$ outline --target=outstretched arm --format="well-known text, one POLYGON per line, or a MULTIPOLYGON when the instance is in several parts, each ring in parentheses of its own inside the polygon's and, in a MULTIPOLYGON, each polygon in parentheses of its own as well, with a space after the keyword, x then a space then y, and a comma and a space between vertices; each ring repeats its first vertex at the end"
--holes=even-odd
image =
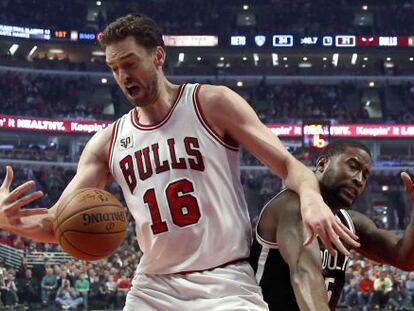
MULTIPOLYGON (((402 238, 400 238, 392 232, 378 228, 373 221, 366 216, 356 211, 348 211, 355 225, 356 231, 360 238, 361 247, 356 251, 368 258, 381 263, 392 265, 403 270, 412 271, 414 270, 414 212, 412 212, 410 220, 402 238)), ((407 194, 412 204, 414 204, 414 186, 410 177, 407 173, 403 172, 401 175, 407 194)))
POLYGON ((34 182, 30 181, 22 185, 10 192, 10 187, 13 177, 13 172, 10 166, 7 170, 6 177, 0 189, 0 228, 36 241, 50 243, 56 243, 52 225, 56 208, 65 196, 79 189, 87 187, 104 188, 108 180, 109 176, 108 167, 106 163, 106 155, 107 145, 111 137, 112 125, 104 130, 94 135, 86 146, 79 161, 77 172, 72 180, 65 189, 57 203, 51 209, 23 209, 26 205, 42 196, 42 192, 37 192, 24 196, 22 195, 34 186, 34 182))
POLYGON ((280 252, 285 262, 289 265, 291 284, 293 288, 297 302, 301 310, 329 310, 328 301, 328 297, 322 273, 320 249, 316 239, 309 246, 304 246, 306 231, 302 222, 300 211, 300 204, 299 199, 296 193, 291 192, 286 194, 286 198, 282 202, 278 202, 277 206, 271 206, 273 212, 278 214, 277 221, 277 235, 276 240, 278 244, 280 252))
POLYGON ((342 253, 349 254, 339 238, 340 237, 348 244, 358 248, 359 244, 355 242, 356 236, 335 218, 329 207, 325 204, 320 194, 318 183, 314 174, 287 151, 281 142, 259 119, 248 103, 240 96, 228 88, 207 85, 203 85, 198 95, 203 112, 212 128, 223 137, 230 137, 242 145, 273 172, 284 180, 287 187, 296 192, 300 196, 302 218, 305 226, 311 233, 305 244, 309 244, 318 235, 328 250, 334 255, 333 243, 342 253))

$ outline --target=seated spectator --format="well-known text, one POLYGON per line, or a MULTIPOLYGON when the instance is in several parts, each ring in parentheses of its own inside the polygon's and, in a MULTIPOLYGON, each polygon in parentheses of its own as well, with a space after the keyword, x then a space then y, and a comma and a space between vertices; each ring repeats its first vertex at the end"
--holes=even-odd
POLYGON ((89 307, 88 306, 88 297, 90 289, 90 285, 88 279, 86 279, 86 276, 84 272, 80 273, 79 277, 80 278, 75 281, 75 289, 83 299, 83 303, 85 308, 89 307))
POLYGON ((409 304, 407 300, 408 296, 405 289, 403 284, 399 281, 398 281, 393 284, 393 288, 389 295, 389 299, 387 303, 387 309, 397 310, 401 310, 406 308, 409 304))
POLYGON ((360 271, 358 270, 352 271, 349 267, 349 270, 346 275, 351 278, 347 285, 344 286, 344 290, 343 293, 345 302, 349 309, 350 308, 357 304, 358 294, 358 287, 361 277, 360 271))
POLYGON ((414 309, 414 272, 410 272, 408 278, 405 283, 405 285, 410 302, 410 307, 414 309))
POLYGON ((42 278, 41 285, 41 294, 42 304, 44 305, 48 305, 50 301, 53 301, 55 297, 56 291, 58 287, 57 278, 57 276, 53 274, 53 268, 50 267, 46 269, 46 275, 42 278))
POLYGON ((100 279, 100 275, 94 275, 90 280, 89 302, 90 307, 94 307, 98 308, 103 306, 103 300, 104 300, 102 296, 104 294, 101 289, 102 289, 104 285, 100 279))
POLYGON ((393 284, 391 280, 385 271, 381 271, 379 277, 376 278, 374 282, 374 290, 373 303, 376 307, 383 308, 384 308, 388 301, 390 292, 393 290, 393 284))
POLYGON ((15 310, 15 307, 16 309, 18 303, 17 288, 14 280, 15 280, 13 273, 9 272, 5 281, 6 297, 6 305, 7 309, 11 310, 15 310))
POLYGON ((372 299, 374 290, 374 284, 372 280, 370 278, 368 272, 363 272, 363 277, 359 283, 358 288, 358 298, 359 306, 363 311, 367 311, 369 307, 371 304, 372 299))
POLYGON ((109 307, 109 309, 114 309, 117 303, 117 284, 114 280, 114 276, 113 275, 109 275, 107 280, 103 285, 101 292, 107 307, 109 307))
POLYGON ((29 310, 31 310, 34 303, 40 299, 38 299, 39 295, 39 283, 38 279, 33 277, 32 274, 32 270, 30 269, 26 269, 25 271, 25 275, 22 277, 17 279, 17 284, 19 300, 22 303, 27 303, 29 310))
POLYGON ((71 286, 69 281, 67 280, 62 280, 62 282, 61 286, 58 290, 56 296, 55 302, 56 302, 58 306, 65 310, 72 308, 77 308, 83 302, 83 298, 79 297, 79 293, 73 288, 71 286))
POLYGON ((117 281, 117 301, 120 302, 124 302, 131 285, 131 281, 129 277, 123 272, 120 277, 117 281))

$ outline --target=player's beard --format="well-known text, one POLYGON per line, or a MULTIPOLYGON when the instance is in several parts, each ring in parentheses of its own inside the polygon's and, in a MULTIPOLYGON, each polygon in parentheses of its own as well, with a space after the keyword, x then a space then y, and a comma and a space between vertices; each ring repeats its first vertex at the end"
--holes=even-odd
POLYGON ((323 181, 320 185, 321 193, 325 202, 326 202, 331 209, 335 210, 343 208, 348 208, 348 209, 352 206, 353 202, 350 202, 348 199, 344 198, 341 189, 344 185, 340 185, 330 182, 329 181, 329 176, 325 175, 325 177, 327 177, 325 181, 323 181))
POLYGON ((144 93, 140 96, 136 98, 129 99, 133 106, 138 107, 145 107, 152 104, 153 103, 158 99, 159 95, 158 75, 156 71, 155 70, 150 74, 150 78, 146 80, 148 81, 147 82, 145 86, 141 85, 141 89, 140 92, 144 93))

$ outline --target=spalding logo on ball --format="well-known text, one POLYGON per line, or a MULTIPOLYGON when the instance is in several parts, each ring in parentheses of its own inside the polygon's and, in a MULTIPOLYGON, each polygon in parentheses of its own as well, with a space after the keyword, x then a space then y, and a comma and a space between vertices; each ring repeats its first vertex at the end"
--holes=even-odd
POLYGON ((58 243, 64 251, 79 259, 92 261, 104 258, 115 252, 124 240, 126 233, 128 223, 126 217, 124 208, 117 198, 110 193, 101 189, 91 188, 83 188, 65 197, 61 203, 57 208, 55 220, 53 224, 54 233, 58 243))

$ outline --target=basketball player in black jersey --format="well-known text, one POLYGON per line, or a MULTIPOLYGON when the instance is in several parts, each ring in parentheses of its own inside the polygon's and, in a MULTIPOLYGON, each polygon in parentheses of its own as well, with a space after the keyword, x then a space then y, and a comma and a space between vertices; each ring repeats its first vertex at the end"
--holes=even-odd
MULTIPOLYGON (((255 238, 252 247, 250 260, 256 274, 257 281, 261 285, 264 297, 271 311, 278 310, 288 311, 295 310, 335 310, 345 279, 345 271, 350 258, 336 251, 331 255, 317 240, 309 246, 302 245, 306 235, 299 209, 299 197, 291 190, 283 190, 272 199, 264 208, 259 218, 255 238)), ((371 156, 368 148, 357 142, 346 140, 339 140, 328 145, 317 160, 315 173, 318 180, 323 198, 341 221, 345 225, 359 236, 360 247, 356 251, 366 257, 380 263, 392 265, 403 270, 414 270, 414 212, 402 239, 391 232, 377 228, 367 216, 349 209, 364 189, 371 170, 371 156)), ((402 172, 401 176, 410 200, 414 203, 414 187, 408 174, 402 172)))

